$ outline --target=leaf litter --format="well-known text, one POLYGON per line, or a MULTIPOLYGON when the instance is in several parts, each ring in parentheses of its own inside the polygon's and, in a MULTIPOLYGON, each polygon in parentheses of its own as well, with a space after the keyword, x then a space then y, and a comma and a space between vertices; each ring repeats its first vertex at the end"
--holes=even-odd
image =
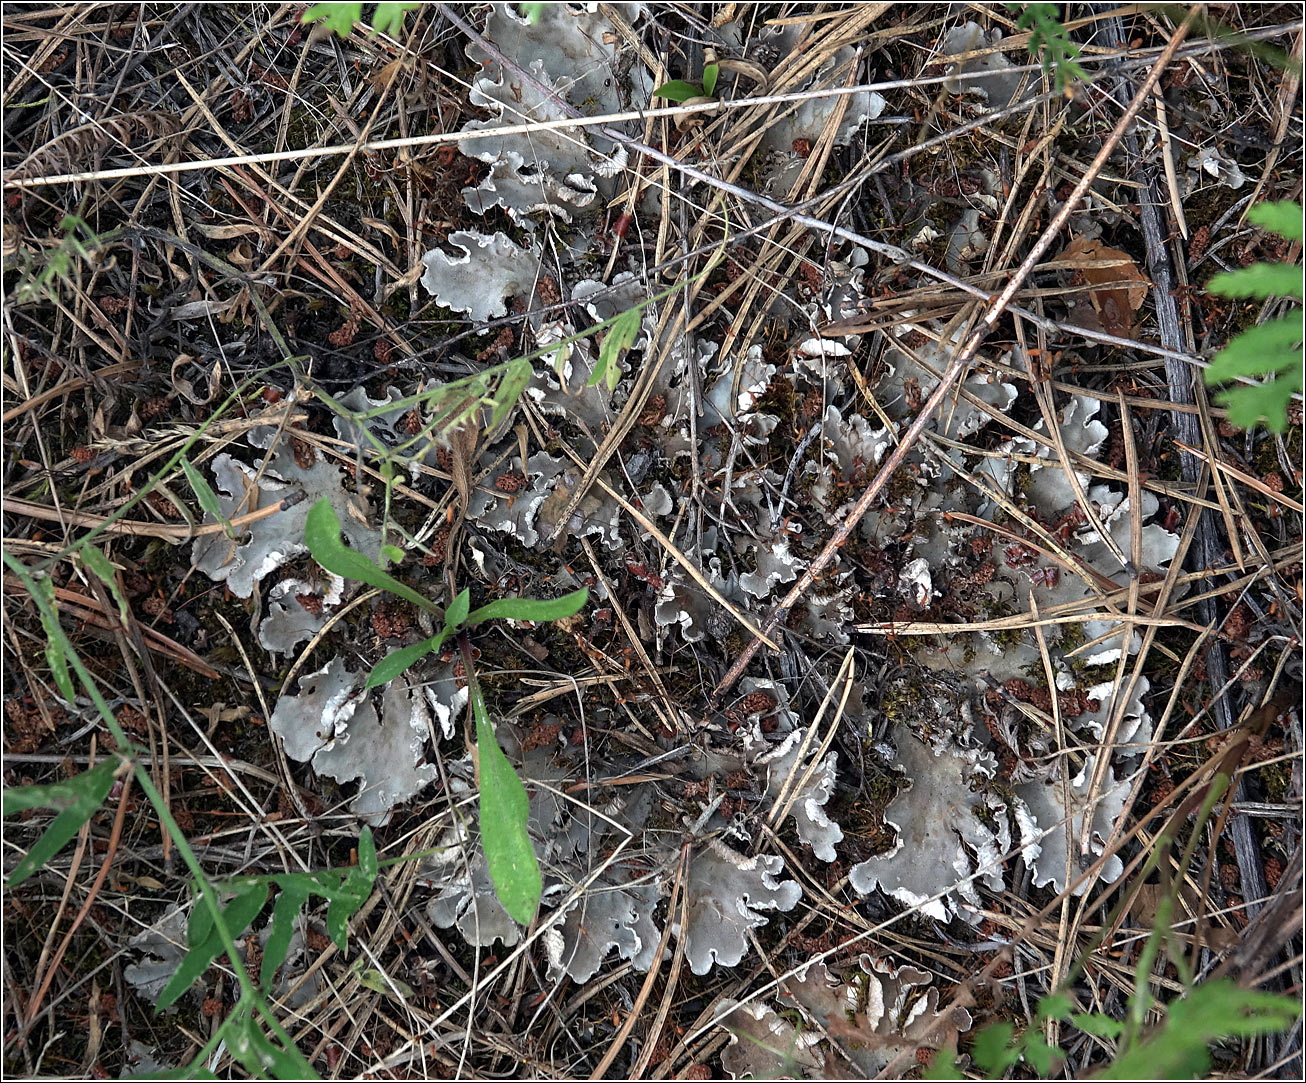
MULTIPOLYGON (((689 336, 676 323, 680 292, 645 307, 613 381, 596 381, 602 336, 565 340, 644 301, 666 283, 649 271, 667 175, 628 187, 635 155, 595 126, 505 131, 567 116, 563 101, 589 115, 616 114, 651 102, 656 54, 632 45, 658 18, 646 5, 550 5, 534 20, 502 3, 478 27, 508 60, 474 42, 456 45, 474 66, 459 151, 480 164, 449 207, 437 247, 410 246, 415 284, 443 311, 476 323, 516 320, 518 343, 546 347, 528 382, 526 407, 479 449, 485 470, 465 495, 468 548, 486 597, 528 592, 541 576, 565 588, 589 577, 577 540, 596 542, 594 613, 562 630, 512 627, 535 644, 529 653, 555 674, 588 663, 619 689, 615 674, 638 672, 625 617, 654 669, 680 699, 660 703, 643 677, 612 697, 600 683, 575 714, 554 697, 543 709, 507 709, 541 685, 494 686, 505 764, 525 779, 531 844, 544 872, 537 968, 553 997, 570 984, 599 986, 628 964, 637 973, 680 966, 655 950, 669 924, 685 970, 672 975, 685 989, 702 978, 731 983, 712 1010, 725 1015, 721 1066, 732 1075, 820 1078, 850 1059, 867 1076, 955 1038, 972 1020, 946 1001, 972 960, 923 970, 928 952, 893 959, 845 953, 802 968, 771 995, 752 996, 746 975, 815 910, 820 885, 862 912, 982 940, 1005 891, 1028 892, 1041 903, 1099 861, 1098 879, 1073 890, 1095 892, 1123 875, 1117 826, 1141 789, 1135 769, 1156 733, 1169 679, 1132 675, 1154 647, 1145 627, 1104 601, 1109 585, 1156 584, 1182 553, 1180 499, 1167 476, 1143 485, 1102 464, 1119 460, 1120 386, 1058 371, 1051 413, 1030 408, 1028 343, 986 348, 843 551, 795 605, 784 630, 785 651, 716 705, 686 691, 676 666, 699 666, 705 685, 741 643, 724 601, 759 626, 841 522, 936 385, 963 336, 922 280, 842 238, 796 256, 781 282, 772 245, 747 273, 783 288, 763 289, 748 315, 761 314, 788 337, 763 343, 738 337, 749 305, 727 296, 717 317, 689 336), (858 692, 838 722, 837 747, 802 748, 828 677, 821 658, 851 645, 860 659, 858 692), (823 329, 900 295, 892 324, 849 335, 823 329), (787 816, 774 833, 758 826, 788 781, 787 816), (670 908, 675 871, 684 854, 685 923, 670 908), (643 737, 639 755, 608 736, 636 719, 643 737), (611 433, 622 438, 599 470, 585 467, 611 433), (1079 622, 1054 619, 1036 637, 1026 616, 1092 616, 1079 622), (912 626, 957 624, 967 630, 918 636, 912 626), (682 744, 693 746, 657 768, 642 765, 682 744)), ((205 525, 292 500, 289 509, 193 541, 190 563, 250 609, 250 629, 281 677, 267 724, 308 789, 376 826, 434 813, 434 854, 424 859, 415 899, 459 967, 469 959, 531 950, 529 922, 513 920, 496 897, 482 845, 472 761, 462 752, 466 682, 444 655, 429 658, 386 688, 364 692, 366 669, 384 652, 349 612, 358 584, 315 574, 302 562, 305 515, 324 496, 353 548, 379 561, 384 515, 393 515, 348 465, 369 454, 369 436, 394 450, 433 418, 427 407, 397 404, 413 395, 402 366, 337 393, 336 437, 353 448, 343 459, 257 428, 205 462, 218 496, 205 525)), ((814 152, 850 161, 922 102, 861 88, 839 99, 815 95, 736 125, 723 110, 675 133, 626 124, 633 137, 728 148, 760 135, 749 183, 786 200, 814 152)), ((996 154, 924 177, 914 161, 882 198, 916 255, 956 274, 986 271, 1002 253, 1006 168, 996 154), (913 217, 925 183, 941 213, 913 217)), ((1070 308, 1048 290, 1048 311, 1119 338, 1141 337, 1155 305, 1150 268, 1095 188, 1097 233, 1079 235, 1052 262, 1042 282, 1072 289, 1070 308)), ((866 75, 859 43, 800 23, 705 22, 695 33, 742 59, 723 67, 718 95, 750 88, 747 72, 790 71, 784 91, 811 90, 866 75)), ((953 22, 929 42, 964 117, 1017 102, 1040 89, 990 20, 953 22)), ((434 539, 444 509, 440 439, 422 440, 405 455, 411 489, 434 511, 422 526, 405 508, 403 533, 434 539)), ((1237 162, 1205 149, 1180 180, 1236 188, 1244 181, 1237 162)), ((170 959, 163 943, 139 943, 129 979, 141 992, 170 959)), ((421 370, 420 393, 472 364, 452 356, 421 370)), ((670 195, 711 199, 713 188, 691 179, 670 195)), ((694 304, 723 293, 732 280, 723 269, 694 304)), ((585 1038, 605 1042, 612 1032, 587 1020, 585 1038)), ((1178 601, 1192 588, 1180 582, 1167 597, 1178 601)))

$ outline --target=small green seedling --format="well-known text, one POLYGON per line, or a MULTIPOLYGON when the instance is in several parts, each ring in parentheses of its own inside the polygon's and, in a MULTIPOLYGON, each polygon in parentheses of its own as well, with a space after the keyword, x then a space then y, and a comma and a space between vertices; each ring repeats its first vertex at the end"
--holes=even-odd
POLYGON ((1055 69, 1055 84, 1058 91, 1065 91, 1072 82, 1089 79, 1087 73, 1077 61, 1080 54, 1079 46, 1072 40, 1058 19, 1057 6, 1051 3, 1028 3, 1023 5, 1008 3, 1007 8, 1013 11, 1023 7, 1017 20, 1017 28, 1029 31, 1028 50, 1031 57, 1040 58, 1045 74, 1055 69))
MULTIPOLYGON (((586 587, 549 601, 505 597, 470 611, 470 592, 465 587, 441 613, 433 603, 386 573, 364 555, 347 547, 342 540, 339 520, 329 501, 323 498, 309 511, 304 538, 312 557, 327 570, 344 577, 356 579, 410 601, 422 609, 442 618, 442 627, 433 636, 387 655, 371 670, 365 686, 368 690, 393 680, 425 656, 439 651, 450 636, 483 622, 498 618, 532 621, 552 621, 573 615, 587 602, 588 594, 586 587)), ((514 920, 527 925, 533 917, 542 891, 542 878, 527 828, 528 800, 523 784, 497 742, 472 666, 470 650, 464 636, 461 643, 476 734, 476 760, 479 785, 481 837, 489 871, 501 904, 514 920)))
POLYGON ((720 66, 716 63, 708 63, 704 68, 700 83, 692 83, 681 80, 671 80, 654 90, 653 96, 677 102, 683 102, 696 97, 713 97, 719 76, 720 66))

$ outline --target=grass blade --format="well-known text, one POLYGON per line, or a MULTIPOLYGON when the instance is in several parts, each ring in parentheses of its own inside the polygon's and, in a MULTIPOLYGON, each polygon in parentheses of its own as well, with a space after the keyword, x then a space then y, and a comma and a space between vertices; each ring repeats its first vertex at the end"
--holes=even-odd
POLYGON ((10 875, 5 886, 10 889, 20 884, 62 849, 99 808, 110 790, 118 763, 116 759, 109 759, 67 781, 48 785, 6 789, 3 794, 3 815, 7 817, 23 810, 36 807, 48 807, 62 809, 10 875))

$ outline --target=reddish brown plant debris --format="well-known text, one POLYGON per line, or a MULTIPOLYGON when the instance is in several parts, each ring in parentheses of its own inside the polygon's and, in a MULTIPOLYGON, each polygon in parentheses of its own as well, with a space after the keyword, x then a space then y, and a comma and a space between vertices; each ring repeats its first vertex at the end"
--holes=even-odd
POLYGON ((317 456, 315 448, 302 438, 292 436, 291 443, 295 463, 300 469, 307 470, 316 462, 317 456))
POLYGON ((499 492, 510 494, 518 492, 525 487, 527 479, 521 472, 510 471, 499 475, 495 480, 494 485, 499 492))
POLYGON ((95 457, 95 452, 90 447, 84 446, 77 446, 72 449, 71 456, 76 462, 83 464, 90 462, 95 457))
POLYGON ((318 595, 311 593, 302 593, 295 596, 296 600, 300 606, 314 617, 320 617, 323 611, 324 605, 323 599, 318 595))

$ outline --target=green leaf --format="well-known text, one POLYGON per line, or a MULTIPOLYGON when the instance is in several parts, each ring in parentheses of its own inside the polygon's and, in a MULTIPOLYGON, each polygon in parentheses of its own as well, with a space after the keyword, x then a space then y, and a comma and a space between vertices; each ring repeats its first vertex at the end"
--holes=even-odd
MULTIPOLYGON (((215 922, 210 926, 208 934, 199 944, 191 943, 187 954, 161 993, 156 1006, 156 1012, 162 1012, 176 1002, 225 948, 215 922)), ((236 896, 222 909, 222 916, 228 932, 233 939, 238 938, 250 925, 266 903, 270 885, 266 880, 256 880, 239 885, 236 896)), ((195 907, 207 906, 201 899, 195 907)))
POLYGON ((414 991, 411 986, 398 979, 371 968, 359 968, 355 972, 360 984, 370 990, 392 996, 397 995, 404 999, 413 999, 414 991))
POLYGON ((450 631, 446 628, 430 638, 392 652, 375 665, 369 674, 365 686, 365 691, 385 684, 397 677, 426 655, 439 650, 450 631))
POLYGON ((1301 353, 1299 347, 1303 337, 1302 315, 1299 311, 1244 330, 1218 353, 1206 369, 1205 380, 1208 385, 1219 383, 1241 376, 1257 376, 1301 367, 1301 353))
POLYGON ((703 96, 704 88, 698 85, 679 80, 672 80, 653 90, 653 96, 662 98, 677 102, 683 102, 692 97, 703 96))
POLYGON ((320 1078, 297 1047, 284 1048, 270 1039, 261 1029, 248 1007, 231 1015, 222 1025, 227 1047, 253 1078, 266 1078, 290 1080, 315 1079, 320 1078))
POLYGON ((449 632, 455 631, 467 621, 470 607, 470 596, 468 588, 464 588, 447 607, 445 614, 445 629, 449 632))
POLYGON ((922 1074, 922 1078, 928 1080, 962 1080, 966 1078, 963 1072, 957 1067, 955 1054, 944 1050, 938 1050, 922 1074))
POLYGON ((1223 296, 1262 299, 1274 296, 1287 296, 1303 299, 1303 272, 1301 267, 1288 264, 1256 263, 1232 272, 1223 272, 1213 276, 1206 287, 1210 292, 1223 296))
POLYGON ((617 364, 622 352, 631 347, 636 340, 641 328, 641 313, 639 309, 632 308, 618 315, 614 320, 602 342, 598 361, 594 371, 587 382, 587 386, 594 386, 607 374, 611 373, 609 377, 609 387, 618 373, 617 364))
POLYGON ((345 578, 358 580, 376 588, 390 592, 432 613, 437 609, 429 600, 383 571, 367 556, 345 546, 341 537, 339 520, 328 499, 324 497, 308 513, 305 530, 305 543, 314 559, 325 569, 345 578))
POLYGON ((320 21, 340 37, 347 37, 352 31, 353 24, 361 20, 362 12, 362 3, 331 2, 315 4, 306 11, 301 19, 302 24, 307 24, 320 21))
POLYGON ((588 588, 581 588, 553 600, 517 598, 499 599, 477 609, 467 616, 466 625, 471 626, 492 619, 500 618, 535 621, 552 621, 570 616, 582 609, 588 598, 588 588))
POLYGON ((6 887, 11 889, 20 884, 60 851, 100 807, 111 787, 118 760, 109 759, 66 781, 44 785, 16 788, 6 788, 3 792, 3 816, 7 817, 30 808, 45 807, 61 810, 6 880, 6 887))
POLYGON ((1291 240, 1298 241, 1303 240, 1303 207, 1295 202, 1279 201, 1261 203, 1252 208, 1247 215, 1248 220, 1254 224, 1291 240))
POLYGON ((228 538, 235 540, 235 531, 228 518, 223 515, 218 497, 199 471, 183 456, 179 462, 182 470, 200 505, 201 509, 221 523, 228 538))
POLYGON ((1216 394, 1216 402, 1228 409, 1229 421, 1241 429, 1251 429, 1264 419, 1267 429, 1282 434, 1287 428, 1287 408, 1294 392, 1302 392, 1302 382, 1300 372, 1295 377, 1275 380, 1256 386, 1241 386, 1216 394))
POLYGON ((405 555, 403 550, 397 546, 387 544, 381 547, 381 553, 390 564, 397 565, 402 563, 405 555))
POLYGON ((1064 1055, 1060 1049, 1049 1045, 1040 1033, 1031 1030, 1026 1032, 1023 1039, 1022 1050, 1024 1058, 1040 1077, 1045 1078, 1050 1076, 1056 1060, 1064 1055))
POLYGON ((720 68, 718 64, 713 63, 705 66, 703 71, 702 80, 702 87, 704 95, 709 96, 713 96, 719 75, 720 68))
POLYGON ((1010 1046, 1014 1029, 1010 1023, 999 1022, 988 1025, 978 1033, 972 1045, 971 1054, 976 1065, 988 1075, 999 1075, 1008 1067, 1016 1063, 1020 1054, 1010 1046))
POLYGON ((509 362, 494 397, 490 428, 494 428, 510 413, 534 375, 534 370, 530 361, 524 358, 517 358, 509 362))
POLYGON ((277 969, 284 963, 294 931, 294 920, 308 901, 310 890, 300 881, 283 886, 275 902, 270 923, 270 930, 260 967, 259 985, 266 991, 271 990, 271 983, 277 969))
POLYGON ((519 5, 521 12, 532 26, 537 25, 547 5, 545 2, 526 2, 519 5))
POLYGON ((372 831, 366 824, 362 829, 357 850, 358 854, 358 865, 349 872, 351 876, 357 873, 359 877, 365 880, 369 888, 374 883, 379 871, 379 861, 372 831))
POLYGON ((1071 999, 1068 995, 1061 993, 1052 993, 1040 998, 1036 1015, 1037 1020, 1052 1019, 1064 1020, 1070 1018, 1073 1008, 1071 999))
POLYGON ((1084 1033, 1107 1039, 1117 1039, 1125 1029, 1125 1023, 1097 1013, 1073 1013, 1069 1017, 1070 1022, 1084 1033))
POLYGON ((110 592, 118 606, 121 618, 124 624, 128 622, 130 614, 125 598, 119 590, 114 568, 103 552, 91 545, 86 545, 78 552, 83 566, 97 576, 110 592))
POLYGON ((1300 1000, 1241 988, 1227 980, 1216 980, 1194 987, 1184 999, 1171 1002, 1164 1022, 1148 1039, 1122 1054, 1097 1077, 1103 1079, 1159 1079, 1204 1078, 1210 1067, 1209 1043, 1235 1037, 1246 1037, 1286 1031, 1295 1025, 1302 1012, 1300 1000))
POLYGON ((400 0, 400 2, 379 2, 372 18, 372 27, 377 31, 388 34, 397 39, 402 32, 405 15, 408 11, 419 9, 421 5, 420 0, 400 0))
POLYGON ((528 925, 534 916, 542 893, 542 879, 537 858, 527 830, 529 803, 523 784, 498 744, 474 675, 470 675, 469 691, 476 724, 479 795, 479 819, 483 849, 499 901, 510 916, 521 925, 528 925))
POLYGON ((66 658, 67 640, 58 620, 54 585, 47 575, 33 579, 33 584, 46 604, 38 607, 47 639, 45 654, 58 690, 68 703, 74 703, 75 692, 66 658))

